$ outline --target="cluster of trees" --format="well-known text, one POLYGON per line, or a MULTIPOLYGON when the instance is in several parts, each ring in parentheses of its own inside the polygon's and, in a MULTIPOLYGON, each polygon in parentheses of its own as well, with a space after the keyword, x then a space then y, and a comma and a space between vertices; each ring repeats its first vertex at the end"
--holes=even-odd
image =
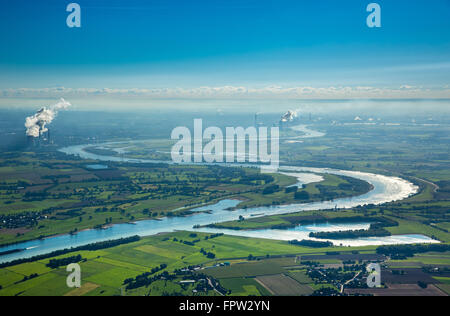
POLYGON ((39 220, 43 219, 43 215, 39 212, 23 212, 23 213, 7 215, 0 215, 0 228, 13 229, 24 227, 32 227, 38 225, 39 220))
POLYGON ((345 296, 345 294, 341 293, 335 289, 330 287, 324 287, 314 291, 311 295, 312 296, 324 296, 328 297, 333 296, 345 296))
POLYGON ((151 184, 153 187, 150 189, 143 189, 138 186, 137 192, 146 193, 150 193, 154 196, 158 195, 158 199, 175 195, 192 196, 199 196, 207 187, 214 186, 218 184, 239 184, 255 186, 275 182, 272 176, 249 171, 241 168, 227 168, 215 166, 210 166, 206 169, 199 169, 194 173, 189 169, 181 169, 178 167, 168 167, 165 171, 157 170, 153 172, 160 172, 155 181, 155 177, 145 177, 145 175, 141 175, 136 178, 139 182, 139 185, 151 184), (183 180, 179 176, 182 172, 183 180), (172 175, 172 177, 168 177, 167 174, 172 175))
POLYGON ((299 192, 295 192, 294 197, 297 200, 306 201, 310 199, 310 196, 308 192, 306 191, 297 191, 299 192))
POLYGON ((450 245, 446 244, 427 244, 429 245, 422 244, 417 245, 401 245, 381 246, 377 248, 376 253, 384 255, 397 259, 405 259, 409 257, 413 257, 414 255, 419 253, 434 252, 443 252, 450 251, 450 245))
POLYGON ((59 174, 57 175, 47 175, 41 176, 41 179, 47 180, 51 180, 54 184, 58 184, 60 179, 69 179, 72 177, 69 175, 63 174, 59 174))
MULTIPOLYGON (((349 177, 343 176, 339 176, 347 182, 338 184, 337 190, 338 189, 342 191, 351 192, 351 195, 361 195, 370 191, 373 187, 372 185, 364 181, 357 179, 349 177)), ((340 193, 336 191, 336 186, 328 186, 320 184, 317 184, 316 187, 320 192, 320 197, 324 200, 332 200, 341 197, 347 196, 350 194, 344 192, 340 193)))
POLYGON ((87 213, 80 208, 76 208, 78 209, 73 209, 65 211, 62 211, 55 214, 56 217, 53 217, 51 218, 54 219, 58 219, 57 217, 69 218, 79 217, 84 215, 87 213))
POLYGON ((196 243, 200 242, 200 239, 198 239, 196 240, 191 241, 193 242, 189 241, 183 241, 183 244, 190 246, 195 246, 196 243))
MULTIPOLYGON (((204 227, 211 228, 223 229, 238 230, 243 230, 243 228, 238 226, 232 226, 228 227, 227 225, 223 225, 218 223, 214 224, 209 224, 204 227)), ((239 220, 240 221, 244 220, 240 217, 239 220)), ((198 228, 201 226, 196 226, 198 227, 194 227, 194 228, 198 228)))
POLYGON ((346 283, 353 279, 355 275, 358 271, 365 270, 365 265, 355 265, 353 266, 347 266, 343 268, 342 267, 336 268, 323 268, 319 267, 311 268, 307 270, 307 274, 316 284, 321 283, 333 284, 336 288, 340 288, 342 284, 346 283))
POLYGON ((201 253, 209 259, 215 259, 216 257, 216 255, 214 253, 205 251, 203 248, 200 250, 200 254, 201 253))
POLYGON ((49 193, 45 191, 40 191, 34 192, 28 191, 30 192, 26 192, 23 196, 22 201, 27 202, 42 201, 48 198, 49 194, 49 193))
POLYGON ((293 193, 294 193, 298 191, 298 187, 296 186, 289 186, 291 187, 287 187, 285 188, 285 192, 286 194, 293 193))
POLYGON ((118 239, 90 244, 74 248, 60 250, 56 251, 46 254, 35 256, 30 258, 26 258, 20 259, 5 263, 0 263, 0 268, 4 268, 24 263, 37 261, 55 257, 63 255, 68 253, 80 251, 92 251, 110 248, 118 246, 124 244, 136 242, 140 240, 140 236, 133 236, 131 237, 118 239))
MULTIPOLYGON (((295 227, 298 225, 305 225, 327 223, 351 223, 372 222, 370 229, 378 229, 383 227, 387 227, 398 226, 398 222, 382 217, 365 217, 361 216, 345 217, 328 218, 320 215, 312 215, 310 216, 289 216, 285 218, 289 221, 289 223, 277 224, 270 227, 272 229, 287 229, 295 227)), ((216 224, 212 227, 223 228, 216 224)))
POLYGON ((207 236, 205 236, 205 240, 217 238, 225 235, 222 233, 216 233, 218 234, 214 234, 207 236))
POLYGON ((258 183, 265 184, 273 183, 275 181, 274 180, 273 176, 266 174, 247 174, 241 178, 239 182, 240 184, 251 185, 257 185, 258 183))
POLYGON ((200 242, 200 239, 197 239, 192 241, 178 240, 176 237, 172 240, 175 242, 179 242, 186 245, 191 246, 195 246, 196 243, 200 242))
POLYGON ((34 273, 28 276, 23 276, 25 277, 21 280, 15 283, 16 284, 17 284, 28 281, 29 280, 33 279, 39 276, 37 273, 34 273))
POLYGON ((346 191, 353 191, 361 193, 365 193, 369 191, 373 188, 372 185, 365 181, 350 177, 343 176, 339 176, 344 179, 348 183, 340 183, 338 186, 339 189, 346 191))
MULTIPOLYGON (((364 181, 359 180, 351 178, 343 177, 348 183, 341 183, 338 185, 338 189, 344 191, 351 191, 353 196, 356 192, 356 195, 362 194, 367 192, 371 190, 371 185, 364 181)), ((317 184, 316 187, 321 193, 318 195, 314 195, 314 197, 318 196, 323 200, 331 200, 339 197, 344 196, 344 194, 338 193, 335 186, 328 186, 317 184)), ((299 190, 297 186, 293 186, 285 188, 285 194, 294 193, 295 200, 303 201, 307 201, 313 198, 309 192, 305 190, 299 190)))
POLYGON ((153 212, 149 209, 144 209, 142 212, 143 214, 148 216, 151 217, 157 217, 159 215, 158 212, 153 212))
POLYGON ((330 242, 322 242, 310 240, 303 240, 299 241, 297 240, 293 240, 288 242, 290 243, 288 244, 299 246, 301 246, 313 248, 324 248, 333 246, 334 245, 330 242))
POLYGON ((311 232, 308 236, 312 238, 325 239, 355 239, 365 237, 382 237, 391 236, 390 232, 382 228, 377 228, 379 229, 359 230, 346 231, 324 232, 311 232))
POLYGON ((385 217, 372 217, 368 220, 372 222, 370 226, 370 228, 371 230, 380 229, 387 227, 394 227, 399 226, 399 223, 398 222, 385 217))
MULTIPOLYGON (((158 275, 153 276, 149 273, 145 273, 136 277, 135 279, 131 278, 124 281, 127 290, 135 289, 146 286, 146 287, 150 286, 154 282, 159 280, 174 281, 179 278, 183 280, 189 280, 194 282, 194 288, 198 293, 215 290, 224 295, 231 294, 231 291, 228 290, 221 286, 219 281, 211 277, 204 274, 193 271, 194 266, 187 268, 175 270, 172 274, 166 271, 158 275)), ((168 292, 170 291, 164 291, 162 295, 165 296, 183 296, 183 293, 176 291, 168 292)), ((181 283, 181 287, 185 290, 187 289, 187 285, 181 283)))
POLYGON ((152 283, 158 280, 174 280, 177 276, 174 274, 170 275, 167 271, 155 276, 153 275, 167 268, 167 264, 161 264, 160 266, 152 269, 151 272, 146 272, 140 275, 135 278, 130 278, 126 279, 123 283, 125 285, 127 290, 136 289, 144 286, 148 286, 152 283))
POLYGON ((266 187, 263 190, 262 194, 267 195, 275 193, 279 191, 280 189, 279 185, 270 185, 266 187))
POLYGON ((83 259, 81 255, 76 255, 78 256, 74 256, 60 259, 51 259, 47 265, 46 266, 52 269, 56 269, 62 266, 66 266, 73 263, 77 263, 82 261, 83 259))
POLYGON ((9 250, 1 252, 0 251, 0 256, 3 256, 16 253, 24 251, 26 249, 11 249, 13 250, 9 250))

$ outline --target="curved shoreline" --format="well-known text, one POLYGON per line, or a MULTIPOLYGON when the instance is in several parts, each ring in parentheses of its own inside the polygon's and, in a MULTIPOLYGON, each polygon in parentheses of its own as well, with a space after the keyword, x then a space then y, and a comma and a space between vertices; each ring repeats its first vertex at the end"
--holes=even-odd
MULTIPOLYGON (((326 168, 298 167, 299 166, 285 166, 281 165, 277 173, 289 172, 294 173, 329 174, 346 176, 365 181, 375 187, 374 182, 383 182, 386 186, 385 191, 389 191, 390 197, 383 196, 382 192, 377 192, 377 198, 373 198, 361 205, 373 204, 377 205, 404 199, 409 197, 417 193, 419 188, 412 183, 402 178, 382 175, 357 171, 341 170, 326 168)), ((98 145, 77 145, 63 148, 58 150, 68 155, 74 155, 84 159, 96 160, 106 162, 118 162, 141 163, 152 163, 175 164, 170 161, 166 161, 145 159, 127 158, 112 156, 104 156, 91 153, 84 150, 85 148, 97 146, 98 145)), ((230 167, 260 167, 260 165, 243 164, 235 163, 232 164, 220 163, 213 164, 209 163, 183 163, 186 165, 214 165, 230 167)), ((113 144, 114 143, 106 143, 102 145, 113 144)), ((292 205, 302 205, 300 204, 289 204, 292 205)))
MULTIPOLYGON (((320 174, 330 174, 347 176, 365 181, 372 185, 374 189, 365 194, 348 198, 342 198, 331 201, 316 202, 265 207, 259 207, 248 209, 241 209, 231 212, 224 211, 235 206, 240 202, 235 200, 222 200, 213 205, 203 206, 193 209, 194 214, 188 217, 170 218, 164 218, 159 221, 147 220, 136 222, 131 229, 126 223, 114 225, 104 230, 86 230, 74 235, 65 234, 60 236, 50 237, 44 240, 34 240, 27 242, 16 243, 15 246, 27 250, 23 252, 1 257, 0 262, 6 262, 21 258, 31 257, 37 254, 54 251, 70 245, 75 246, 134 235, 145 236, 153 235, 163 232, 171 232, 181 230, 191 230, 198 224, 202 226, 219 222, 234 220, 240 216, 250 217, 254 214, 275 215, 292 213, 304 211, 340 208, 349 208, 371 204, 377 205, 404 199, 417 193, 419 188, 412 183, 401 178, 356 171, 340 170, 325 168, 318 168, 287 166, 280 166, 279 172, 286 172, 320 174), (203 211, 213 208, 210 214, 203 211)), ((75 155, 81 158, 107 162, 156 163, 172 164, 172 162, 142 159, 134 159, 111 156, 103 156, 86 152, 85 148, 100 145, 79 145, 62 148, 58 151, 71 155, 75 155)), ((257 231, 250 233, 252 234, 225 230, 219 230, 228 234, 246 237, 254 237, 284 240, 289 237, 283 236, 274 236, 266 231, 257 231)), ((256 165, 240 164, 215 164, 230 167, 256 167, 256 165)), ((14 246, 2 246, 0 251, 11 250, 14 246)), ((199 232, 208 232, 213 230, 198 229, 199 232)), ((377 244, 380 240, 371 242, 377 244)), ((394 242, 401 240, 394 238, 394 242)))

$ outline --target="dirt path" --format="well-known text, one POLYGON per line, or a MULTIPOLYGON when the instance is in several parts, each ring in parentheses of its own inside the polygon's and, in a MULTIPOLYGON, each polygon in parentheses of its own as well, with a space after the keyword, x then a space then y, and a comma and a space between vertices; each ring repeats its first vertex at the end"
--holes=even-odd
POLYGON ((262 286, 270 293, 273 295, 275 295, 275 293, 262 282, 256 278, 255 277, 256 282, 257 282, 262 286))
POLYGON ((424 182, 432 186, 433 188, 433 192, 436 193, 440 188, 439 186, 432 182, 428 181, 427 180, 416 177, 411 176, 411 178, 424 182))

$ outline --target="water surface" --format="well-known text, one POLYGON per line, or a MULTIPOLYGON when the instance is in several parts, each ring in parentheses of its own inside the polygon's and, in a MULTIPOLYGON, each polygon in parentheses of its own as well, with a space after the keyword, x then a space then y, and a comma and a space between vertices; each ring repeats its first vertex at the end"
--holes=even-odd
MULTIPOLYGON (((299 185, 319 180, 321 174, 333 174, 356 178, 372 184, 374 190, 359 196, 320 202, 262 207, 232 211, 227 210, 238 205, 241 201, 235 200, 224 200, 209 206, 202 206, 193 210, 196 214, 186 217, 164 218, 160 220, 145 220, 130 224, 117 224, 106 229, 81 231, 75 235, 63 235, 40 240, 35 240, 0 248, 0 252, 17 249, 25 250, 0 257, 0 262, 6 262, 17 259, 26 258, 51 252, 62 249, 76 247, 92 243, 138 235, 143 236, 148 236, 160 233, 184 230, 194 230, 193 227, 198 225, 203 226, 215 223, 237 220, 241 216, 245 218, 292 213, 303 211, 343 208, 351 208, 362 205, 372 204, 377 205, 404 199, 418 192, 418 187, 404 179, 369 173, 321 168, 315 168, 291 166, 280 166, 280 172, 297 176, 299 185)), ((216 233, 224 233, 237 236, 273 239, 278 240, 309 239, 309 232, 367 229, 369 223, 351 223, 347 224, 326 224, 302 226, 287 230, 270 230, 236 231, 232 230, 203 228, 197 231, 216 233)), ((422 235, 404 235, 400 236, 361 238, 354 240, 333 240, 334 245, 357 246, 390 244, 431 243, 438 242, 422 235)), ((105 156, 87 152, 85 149, 97 145, 79 145, 63 148, 59 150, 69 155, 75 155, 85 159, 90 159, 107 162, 164 163, 168 161, 159 161, 111 156, 105 156)), ((317 132, 316 137, 323 133, 317 132)), ((304 127, 298 128, 304 132, 304 127)), ((240 166, 249 166, 242 163, 240 166)))

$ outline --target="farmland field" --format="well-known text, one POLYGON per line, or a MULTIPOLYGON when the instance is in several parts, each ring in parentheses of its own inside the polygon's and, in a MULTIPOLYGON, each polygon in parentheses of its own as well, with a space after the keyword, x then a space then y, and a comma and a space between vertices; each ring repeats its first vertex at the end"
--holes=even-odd
POLYGON ((273 295, 284 296, 295 296, 308 295, 313 292, 311 288, 305 285, 300 284, 294 280, 287 276, 282 274, 278 274, 280 275, 260 276, 255 280, 264 285, 273 295))
MULTIPOLYGON (((416 253, 405 258, 391 258, 377 253, 378 246, 354 247, 326 247, 300 246, 284 241, 190 232, 177 232, 145 237, 139 241, 98 250, 83 250, 6 266, 0 269, 0 296, 21 295, 200 295, 340 295, 360 293, 380 295, 401 293, 438 295, 448 293, 448 251, 416 253), (54 268, 47 266, 51 260, 61 260, 81 255, 82 287, 76 290, 67 287, 65 265, 54 268), (377 262, 384 265, 386 291, 371 292, 364 288, 364 266, 368 262, 377 262)), ((230 199, 239 201, 237 207, 225 211, 245 210, 255 207, 310 203, 361 195, 373 188, 366 183, 342 176, 316 173, 323 180, 293 187, 299 180, 285 174, 261 174, 256 168, 248 168, 194 165, 140 164, 123 161, 108 162, 96 169, 97 161, 66 155, 53 149, 43 149, 23 153, 5 152, 0 155, 0 233, 1 245, 68 233, 74 237, 86 230, 101 233, 104 229, 120 223, 135 223, 142 220, 158 221, 164 218, 183 218, 191 215, 191 210, 203 206, 205 214, 217 202, 230 199)), ((262 212, 234 220, 214 223, 211 227, 237 230, 288 229, 306 225, 352 223, 370 223, 383 229, 390 235, 421 234, 445 246, 450 242, 448 209, 450 205, 448 179, 450 174, 444 170, 448 163, 445 153, 446 137, 427 127, 434 142, 424 142, 423 135, 416 139, 413 127, 401 128, 382 126, 367 126, 364 133, 354 136, 358 128, 353 126, 331 126, 316 122, 316 128, 327 132, 325 136, 293 145, 282 143, 281 155, 284 163, 376 173, 402 178, 418 186, 418 193, 408 198, 379 205, 363 205, 351 208, 306 211, 268 216, 262 212), (362 143, 375 150, 364 150, 364 160, 360 155, 362 143), (394 150, 401 159, 394 163, 390 158, 394 150), (388 132, 392 139, 379 141, 388 132)), ((133 140, 126 143, 129 156, 144 159, 162 157, 164 153, 151 151, 152 145, 165 150, 169 142, 159 139, 132 146, 133 140)), ((287 137, 295 136, 290 129, 282 133, 287 137)))
MULTIPOLYGON (((222 286, 231 291, 231 295, 267 295, 271 293, 254 278, 287 273, 294 276, 288 278, 299 285, 292 286, 296 293, 304 295, 311 292, 306 284, 311 282, 305 275, 299 280, 298 272, 288 272, 288 268, 295 263, 294 258, 300 254, 321 253, 325 250, 320 250, 289 245, 285 242, 225 236, 207 239, 208 234, 199 234, 195 237, 190 237, 191 233, 180 232, 144 238, 139 241, 107 249, 92 251, 80 251, 42 260, 10 266, 0 269, 1 290, 0 296, 19 295, 35 295, 39 292, 44 295, 138 295, 145 294, 156 295, 166 292, 188 291, 192 294, 193 287, 181 288, 179 282, 172 282, 166 286, 158 282, 152 283, 152 287, 125 290, 124 281, 129 278, 133 278, 162 264, 168 265, 163 271, 172 271, 190 266, 202 267, 194 273, 204 274, 220 281, 222 286), (71 257, 79 254, 84 259, 80 263, 84 287, 76 291, 67 287, 65 266, 53 269, 46 266, 50 260, 71 257), (193 246, 182 244, 173 240, 193 240, 194 238, 202 240, 193 246), (200 253, 201 248, 215 253, 215 259, 209 259, 200 253), (256 261, 247 259, 251 254, 265 259, 256 261), (24 278, 34 273, 38 275, 34 278, 25 281, 24 278), (157 249, 171 249, 170 252, 158 252, 157 249), (225 262, 232 262, 227 266, 215 266, 225 262), (290 257, 275 257, 287 255, 290 257)), ((333 247, 337 250, 346 250, 345 248, 333 247)), ((369 250, 366 246, 360 250, 369 250)))
POLYGON ((262 312, 284 315, 303 307, 298 296, 449 296, 450 287, 450 0, 420 1, 194 0, 118 0, 60 1, 53 0, 3 1, 0 10, 0 253, 0 297, 25 296, 152 296, 164 314, 199 314, 262 312), (287 305, 271 296, 289 296, 287 305))

